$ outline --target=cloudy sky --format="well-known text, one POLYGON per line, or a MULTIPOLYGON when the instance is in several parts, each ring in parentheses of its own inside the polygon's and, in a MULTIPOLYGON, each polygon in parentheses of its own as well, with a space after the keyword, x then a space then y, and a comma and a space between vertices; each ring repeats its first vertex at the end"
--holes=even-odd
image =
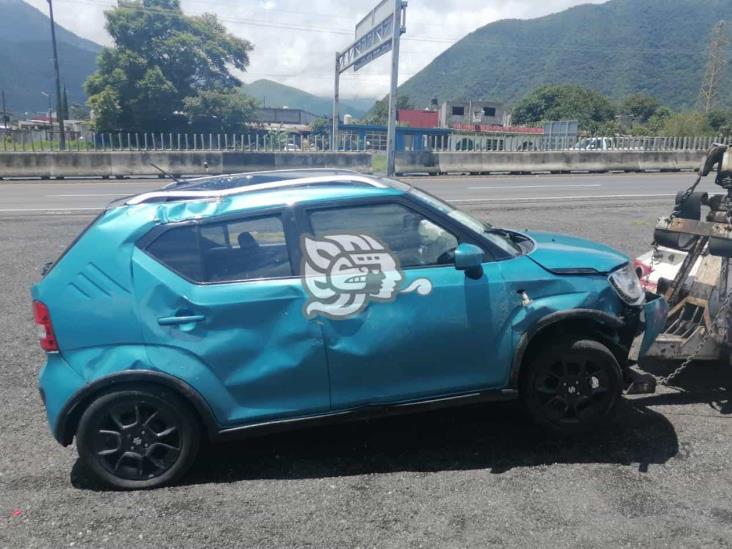
MULTIPOLYGON (((297 87, 319 95, 331 95, 333 86, 334 52, 345 48, 353 40, 353 27, 378 1, 370 0, 181 0, 184 11, 191 14, 207 12, 216 13, 232 34, 251 40, 255 47, 248 72, 242 76, 245 82, 266 78, 297 87)), ((407 33, 404 38, 400 67, 400 82, 404 81, 421 69, 456 40, 475 29, 493 21, 508 18, 534 18, 585 3, 601 3, 606 0, 410 0, 407 12, 407 33)), ((106 45, 110 40, 104 29, 103 11, 117 4, 115 0, 54 0, 57 22, 81 36, 106 45)), ((381 97, 388 92, 389 70, 388 55, 356 73, 349 72, 343 75, 342 92, 345 97, 381 97)), ((46 0, 25 0, 43 11, 47 9, 46 0)))

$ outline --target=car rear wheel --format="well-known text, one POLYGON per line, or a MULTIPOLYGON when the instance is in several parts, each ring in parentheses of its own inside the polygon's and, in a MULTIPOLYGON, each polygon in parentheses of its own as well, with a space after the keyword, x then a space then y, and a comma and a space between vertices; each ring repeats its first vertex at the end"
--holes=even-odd
POLYGON ((172 482, 182 476, 195 460, 200 440, 200 429, 198 419, 187 403, 169 390, 132 387, 102 395, 91 403, 82 416, 77 434, 77 447, 80 457, 100 480, 112 487, 124 489, 150 489, 172 482))
POLYGON ((534 354, 522 378, 521 395, 524 406, 533 420, 556 431, 569 434, 586 431, 604 422, 611 417, 621 397, 622 391, 622 374, 618 363, 611 351, 600 342, 592 340, 570 340, 548 345, 534 354))

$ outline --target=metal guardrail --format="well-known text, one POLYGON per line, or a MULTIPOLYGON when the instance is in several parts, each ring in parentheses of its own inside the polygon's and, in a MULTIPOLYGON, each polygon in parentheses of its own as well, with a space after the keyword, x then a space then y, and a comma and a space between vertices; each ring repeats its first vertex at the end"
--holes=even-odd
MULTIPOLYGON (((249 152, 325 152, 333 150, 340 152, 377 152, 386 150, 386 133, 372 132, 365 135, 343 129, 339 134, 337 147, 332 149, 329 136, 324 134, 303 135, 284 132, 256 132, 229 134, 216 133, 128 132, 107 133, 89 132, 66 132, 66 151, 77 152, 121 151, 226 151, 249 152)), ((731 138, 722 136, 692 137, 589 137, 585 138, 548 136, 533 134, 511 135, 502 134, 458 132, 448 135, 430 135, 427 130, 424 135, 415 137, 403 143, 401 149, 410 152, 421 151, 444 152, 484 152, 587 151, 687 151, 708 150, 714 142, 730 142, 731 138)), ((0 152, 61 152, 59 132, 45 130, 0 130, 0 152)))
MULTIPOLYGON (((330 144, 328 135, 312 135, 308 137, 282 133, 264 133, 258 132, 230 134, 213 133, 131 132, 104 133, 98 132, 65 132, 66 140, 65 151, 74 152, 141 151, 227 151, 250 152, 321 152, 330 150, 330 144)), ((61 152, 60 132, 5 130, 0 133, 0 152, 61 152)), ((363 145, 359 148, 358 141, 343 135, 338 149, 345 150, 364 151, 363 145)))
POLYGON ((450 135, 432 138, 423 149, 435 152, 535 152, 586 151, 599 152, 622 151, 655 152, 694 151, 707 150, 716 142, 730 142, 730 138, 722 136, 690 137, 668 137, 664 136, 648 137, 590 137, 584 138, 535 135, 493 135, 481 133, 455 133, 450 135))

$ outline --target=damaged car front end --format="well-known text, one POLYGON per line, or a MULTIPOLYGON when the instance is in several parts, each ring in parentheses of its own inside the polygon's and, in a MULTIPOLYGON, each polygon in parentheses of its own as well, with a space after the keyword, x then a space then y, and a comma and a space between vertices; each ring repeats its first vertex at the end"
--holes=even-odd
POLYGON ((519 236, 531 241, 522 245, 526 252, 525 261, 517 262, 503 272, 506 279, 511 282, 511 290, 527 297, 514 317, 513 328, 517 340, 511 379, 512 384, 518 388, 521 368, 536 349, 540 349, 551 341, 584 335, 601 341, 611 350, 622 370, 625 391, 629 393, 649 393, 655 391, 655 384, 650 376, 640 374, 632 368, 645 353, 663 328, 668 310, 665 299, 642 288, 637 275, 626 257, 608 247, 586 240, 549 233, 527 232, 519 236))

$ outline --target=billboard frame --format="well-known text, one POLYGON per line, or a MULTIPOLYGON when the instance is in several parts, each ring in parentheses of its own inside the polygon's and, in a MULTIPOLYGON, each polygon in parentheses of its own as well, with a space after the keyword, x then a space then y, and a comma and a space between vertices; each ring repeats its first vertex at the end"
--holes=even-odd
POLYGON ((335 55, 335 72, 333 114, 333 124, 331 150, 336 151, 338 147, 338 138, 340 90, 340 75, 351 67, 356 71, 389 52, 392 51, 391 80, 389 99, 389 112, 387 136, 387 175, 392 176, 395 170, 396 136, 396 116, 400 43, 401 35, 406 32, 406 10, 408 3, 404 0, 383 0, 355 25, 355 40, 349 47, 335 55))

